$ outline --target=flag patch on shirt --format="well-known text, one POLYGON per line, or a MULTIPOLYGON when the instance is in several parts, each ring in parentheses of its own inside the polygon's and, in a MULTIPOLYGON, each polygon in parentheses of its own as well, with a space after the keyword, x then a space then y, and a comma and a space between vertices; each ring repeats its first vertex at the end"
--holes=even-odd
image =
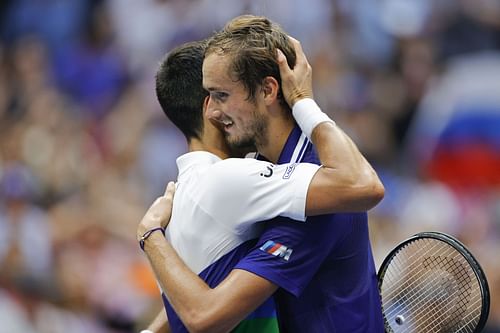
POLYGON ((274 256, 276 256, 282 258, 287 261, 288 261, 293 251, 293 249, 287 247, 279 243, 272 241, 274 240, 269 240, 259 249, 274 256))

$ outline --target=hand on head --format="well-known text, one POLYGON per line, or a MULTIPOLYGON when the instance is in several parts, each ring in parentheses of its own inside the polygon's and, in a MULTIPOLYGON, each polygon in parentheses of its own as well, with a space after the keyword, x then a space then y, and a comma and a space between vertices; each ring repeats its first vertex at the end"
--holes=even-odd
POLYGON ((292 70, 289 66, 286 58, 281 50, 277 49, 277 60, 280 70, 282 90, 285 99, 291 108, 299 100, 305 98, 313 98, 312 81, 312 68, 308 62, 306 57, 302 49, 300 42, 294 38, 289 36, 289 38, 293 45, 296 53, 296 64, 292 70))

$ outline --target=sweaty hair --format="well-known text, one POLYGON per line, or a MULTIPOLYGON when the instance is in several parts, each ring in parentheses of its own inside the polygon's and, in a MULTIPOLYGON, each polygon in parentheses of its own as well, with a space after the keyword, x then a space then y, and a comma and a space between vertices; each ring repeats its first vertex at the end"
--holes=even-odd
POLYGON ((208 95, 207 91, 203 89, 202 82, 202 66, 206 45, 206 41, 192 42, 186 43, 174 49, 162 60, 156 75, 156 92, 158 100, 164 112, 167 116, 181 131, 189 142, 193 138, 200 139, 203 131, 203 104, 205 99, 208 95))
POLYGON ((254 100, 259 86, 261 85, 265 77, 270 76, 276 78, 280 85, 279 99, 282 104, 286 105, 281 93, 281 79, 278 65, 276 61, 276 53, 278 48, 284 53, 291 68, 295 67, 296 57, 294 48, 286 33, 279 25, 262 16, 242 15, 228 22, 223 29, 210 38, 206 51, 205 56, 215 53, 223 55, 229 55, 232 59, 229 76, 236 81, 242 82, 248 93, 248 100, 254 100))

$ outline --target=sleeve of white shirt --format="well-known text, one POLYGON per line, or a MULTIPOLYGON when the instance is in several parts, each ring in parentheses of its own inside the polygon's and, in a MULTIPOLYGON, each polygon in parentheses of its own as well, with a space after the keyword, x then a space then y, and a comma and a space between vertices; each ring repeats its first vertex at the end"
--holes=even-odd
POLYGON ((307 193, 310 182, 320 166, 308 163, 302 163, 275 165, 269 162, 252 159, 227 159, 213 165, 203 179, 203 186, 200 186, 200 204, 205 211, 216 219, 244 227, 247 224, 266 220, 278 216, 283 216, 305 222, 305 209, 307 193))

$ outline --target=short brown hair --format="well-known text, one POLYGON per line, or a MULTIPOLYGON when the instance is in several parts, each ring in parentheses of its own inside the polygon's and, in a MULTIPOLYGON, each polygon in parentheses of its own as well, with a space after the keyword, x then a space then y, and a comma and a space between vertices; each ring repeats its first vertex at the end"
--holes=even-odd
POLYGON ((296 61, 296 55, 293 45, 284 30, 277 24, 262 16, 243 15, 233 19, 227 23, 223 29, 215 34, 209 41, 205 56, 214 53, 232 56, 232 63, 229 75, 237 81, 241 81, 247 90, 249 99, 254 100, 258 88, 262 83, 263 79, 268 76, 276 78, 280 85, 280 101, 286 106, 286 102, 282 99, 280 71, 276 59, 277 49, 280 49, 286 56, 289 66, 293 68, 296 61))

